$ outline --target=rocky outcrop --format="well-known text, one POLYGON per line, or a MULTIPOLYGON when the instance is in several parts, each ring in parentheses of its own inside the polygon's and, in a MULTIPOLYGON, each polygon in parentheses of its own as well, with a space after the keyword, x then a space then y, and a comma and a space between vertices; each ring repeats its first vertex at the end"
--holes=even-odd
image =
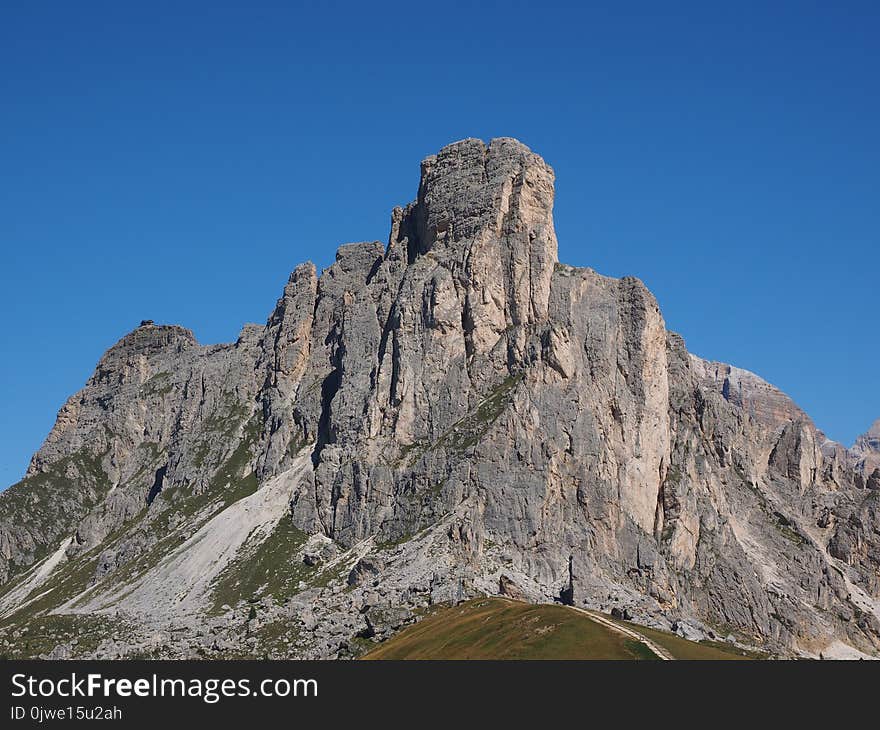
POLYGON ((725 400, 736 406, 745 414, 757 423, 768 428, 776 428, 794 420, 810 421, 808 417, 786 394, 753 373, 724 363, 709 362, 691 354, 691 361, 694 373, 704 387, 720 392, 725 400))
POLYGON ((874 422, 869 430, 858 438, 852 448, 852 450, 857 460, 857 468, 861 469, 866 477, 870 476, 876 469, 880 468, 880 419, 874 422))
POLYGON ((175 626, 176 654, 352 656, 363 641, 377 640, 426 605, 490 592, 612 610, 648 624, 737 640, 781 654, 815 655, 833 645, 870 655, 878 652, 878 532, 874 483, 848 451, 829 442, 790 398, 748 371, 690 356, 681 337, 668 331, 653 295, 635 278, 614 279, 559 263, 552 216, 554 175, 545 162, 514 139, 456 142, 423 162, 417 200, 393 211, 389 241, 346 244, 320 277, 310 263, 296 268, 265 326, 247 325, 235 345, 202 346, 184 329, 145 323, 108 351, 84 389, 67 403, 24 480, 0 496, 0 606, 12 627, 46 614, 125 617, 125 642, 93 649, 91 655, 128 655, 157 650, 149 637, 175 626), (51 555, 59 559, 23 591, 51 555))

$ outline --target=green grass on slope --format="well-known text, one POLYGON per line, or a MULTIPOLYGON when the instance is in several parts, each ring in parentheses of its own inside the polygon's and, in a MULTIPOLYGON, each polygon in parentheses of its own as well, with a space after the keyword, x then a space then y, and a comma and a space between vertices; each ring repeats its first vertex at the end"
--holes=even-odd
POLYGON ((246 544, 241 553, 225 567, 213 585, 213 614, 222 613, 222 606, 228 604, 233 606, 242 599, 256 599, 263 595, 270 595, 276 600, 283 600, 298 592, 298 585, 301 580, 308 580, 316 571, 295 559, 296 552, 305 544, 308 536, 296 528, 289 517, 285 517, 275 526, 270 534, 254 548, 246 544))
POLYGON ((456 607, 439 610, 362 657, 366 659, 615 659, 657 659, 645 646, 591 620, 586 616, 559 605, 533 605, 496 598, 486 598, 467 602, 456 607))
MULTIPOLYGON (((46 470, 27 477, 0 493, 0 511, 6 524, 25 527, 35 544, 31 551, 25 551, 24 560, 21 564, 13 558, 9 565, 11 579, 25 573, 35 564, 53 552, 65 531, 60 527, 72 521, 76 522, 103 499, 110 490, 111 484, 101 465, 102 455, 92 454, 86 447, 54 462, 46 470)), ((0 588, 0 595, 12 588, 10 580, 0 588)))
POLYGON ((675 634, 647 627, 626 621, 609 619, 624 626, 634 629, 670 652, 676 659, 685 660, 732 660, 765 659, 767 655, 757 652, 748 650, 726 643, 706 640, 697 642, 685 639, 675 634))
POLYGON ((100 615, 46 615, 31 618, 17 625, 19 635, 11 641, 11 644, 0 649, 0 661, 4 660, 35 659, 48 654, 59 644, 74 644, 74 650, 81 653, 95 651, 104 639, 122 636, 125 626, 119 621, 111 617, 100 615))
MULTIPOLYGON (((518 659, 609 660, 658 659, 645 645, 591 620, 586 615, 560 605, 533 605, 500 598, 484 598, 467 602, 455 607, 440 609, 367 653, 361 658, 370 660, 425 659, 518 659)), ((728 660, 759 658, 757 654, 745 654, 736 647, 715 643, 689 641, 673 634, 625 622, 617 622, 634 629, 666 649, 677 659, 728 660)))

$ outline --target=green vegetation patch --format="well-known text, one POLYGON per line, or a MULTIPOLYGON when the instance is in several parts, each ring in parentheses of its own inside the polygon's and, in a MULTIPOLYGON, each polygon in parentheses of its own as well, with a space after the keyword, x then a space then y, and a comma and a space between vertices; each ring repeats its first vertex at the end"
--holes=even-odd
POLYGON ((461 452, 476 445, 482 438, 509 402, 511 393, 523 377, 522 373, 509 376, 491 391, 475 410, 456 423, 438 440, 437 445, 461 452))
POLYGON ((316 568, 308 566, 295 558, 308 538, 307 534, 295 527, 290 517, 284 517, 265 539, 258 542, 251 536, 236 558, 227 565, 215 581, 212 595, 213 605, 211 613, 220 614, 223 605, 235 606, 240 600, 254 600, 264 595, 270 595, 277 601, 282 601, 299 592, 299 581, 308 581, 315 576, 316 568))
MULTIPOLYGON (((161 500, 167 502, 169 507, 163 514, 166 522, 173 517, 191 518, 216 502, 215 509, 207 516, 206 521, 231 504, 255 492, 258 486, 255 474, 249 470, 253 449, 262 430, 262 419, 255 416, 245 427, 242 439, 231 455, 216 471, 205 489, 199 492, 187 492, 177 489, 166 496, 164 492, 159 496, 161 500)), ((169 526, 156 520, 160 533, 168 532, 169 526)))
POLYGON ((795 526, 791 521, 778 511, 773 511, 769 514, 774 526, 781 535, 791 542, 797 545, 801 545, 805 543, 804 537, 797 531, 795 526))
POLYGON ((238 401, 232 393, 226 393, 221 396, 220 402, 211 414, 204 420, 204 426, 207 431, 218 434, 227 439, 231 439, 240 425, 247 419, 250 412, 247 406, 238 401))
POLYGON ((340 579, 349 572, 349 565, 345 560, 340 560, 332 566, 322 568, 306 581, 311 586, 321 588, 327 587, 332 581, 340 579))
POLYGON ((47 615, 32 618, 14 628, 15 635, 12 639, 12 646, 3 648, 0 652, 0 659, 32 659, 49 654, 57 645, 73 643, 73 648, 77 654, 90 653, 95 652, 104 639, 119 634, 123 627, 119 622, 107 616, 93 615, 47 615))
POLYGON ((626 639, 624 642, 625 647, 639 660, 657 660, 658 658, 654 652, 650 648, 640 641, 633 639, 626 639))
POLYGON ((105 497, 112 485, 101 465, 103 454, 97 456, 83 449, 54 463, 46 471, 27 477, 0 494, 0 510, 9 524, 26 525, 34 541, 41 541, 25 564, 11 564, 13 577, 47 556, 57 548, 56 540, 60 539, 64 528, 82 517, 105 497))
POLYGON ((238 429, 244 425, 244 441, 255 442, 261 434, 264 424, 264 420, 261 414, 250 415, 251 411, 248 406, 237 400, 234 394, 229 392, 222 394, 218 404, 203 423, 204 431, 211 435, 193 446, 193 462, 198 467, 203 467, 210 452, 212 443, 226 443, 233 440, 238 429))
POLYGON ((159 396, 161 397, 170 393, 174 387, 172 380, 172 373, 164 371, 154 375, 144 382, 140 389, 141 394, 147 396, 159 396))
MULTIPOLYGON (((432 444, 424 441, 417 441, 402 447, 398 458, 392 466, 397 467, 411 462, 426 453, 440 447, 461 453, 478 444, 509 403, 512 393, 517 385, 524 377, 521 372, 507 377, 487 394, 476 409, 455 423, 432 444)), ((442 485, 435 489, 438 495, 442 485)))
POLYGON ((78 595, 88 588, 97 569, 98 559, 95 550, 77 559, 63 564, 54 571, 44 583, 35 587, 23 601, 21 608, 0 622, 1 627, 30 620, 62 604, 78 595))
POLYGON ((724 642, 703 640, 698 642, 685 639, 673 633, 647 627, 627 621, 607 617, 615 623, 635 630, 670 652, 676 659, 685 660, 733 660, 766 659, 767 655, 760 652, 745 649, 724 642))
POLYGON ((254 650, 255 657, 270 659, 289 658, 293 655, 293 648, 299 637, 298 625, 293 622, 281 620, 277 620, 263 625, 252 631, 250 635, 255 637, 257 641, 254 650))

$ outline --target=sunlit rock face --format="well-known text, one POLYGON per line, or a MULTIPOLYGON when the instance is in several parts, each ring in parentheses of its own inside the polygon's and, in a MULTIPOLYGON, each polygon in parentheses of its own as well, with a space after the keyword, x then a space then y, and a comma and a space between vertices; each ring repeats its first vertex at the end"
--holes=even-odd
POLYGON ((852 449, 858 460, 858 465, 862 470, 866 477, 870 477, 874 471, 880 467, 880 419, 878 419, 865 434, 861 435, 856 441, 852 449))

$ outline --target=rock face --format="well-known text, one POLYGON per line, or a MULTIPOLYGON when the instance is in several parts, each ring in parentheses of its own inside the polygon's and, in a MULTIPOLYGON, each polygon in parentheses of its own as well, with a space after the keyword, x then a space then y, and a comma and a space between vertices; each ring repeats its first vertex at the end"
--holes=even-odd
POLYGON ((866 477, 870 477, 874 471, 880 468, 880 419, 877 419, 867 432, 858 438, 852 449, 858 461, 857 466, 862 470, 866 477))
MULTIPOLYGON (((880 499, 858 455, 876 451, 877 434, 866 436, 858 454, 829 442, 789 398, 750 372, 690 356, 681 337, 667 330, 655 299, 637 278, 614 279, 559 263, 552 214, 555 175, 544 161, 514 139, 458 141, 423 162, 417 200, 392 212, 390 241, 347 244, 320 277, 310 263, 296 268, 265 326, 247 325, 235 344, 204 347, 185 329, 145 322, 108 351, 84 389, 69 400, 23 481, 0 495, 0 614, 9 637, 38 621, 73 619, 73 633, 51 634, 43 653, 68 656, 351 656, 408 621, 419 607, 498 591, 536 601, 567 600, 665 628, 686 625, 706 636, 726 636, 785 655, 846 651, 874 655, 880 650, 880 499), (100 642, 85 641, 95 621, 105 621, 100 642), (173 648, 160 637, 174 630, 173 648)), ((6 638, 6 651, 21 652, 16 640, 6 638)))

